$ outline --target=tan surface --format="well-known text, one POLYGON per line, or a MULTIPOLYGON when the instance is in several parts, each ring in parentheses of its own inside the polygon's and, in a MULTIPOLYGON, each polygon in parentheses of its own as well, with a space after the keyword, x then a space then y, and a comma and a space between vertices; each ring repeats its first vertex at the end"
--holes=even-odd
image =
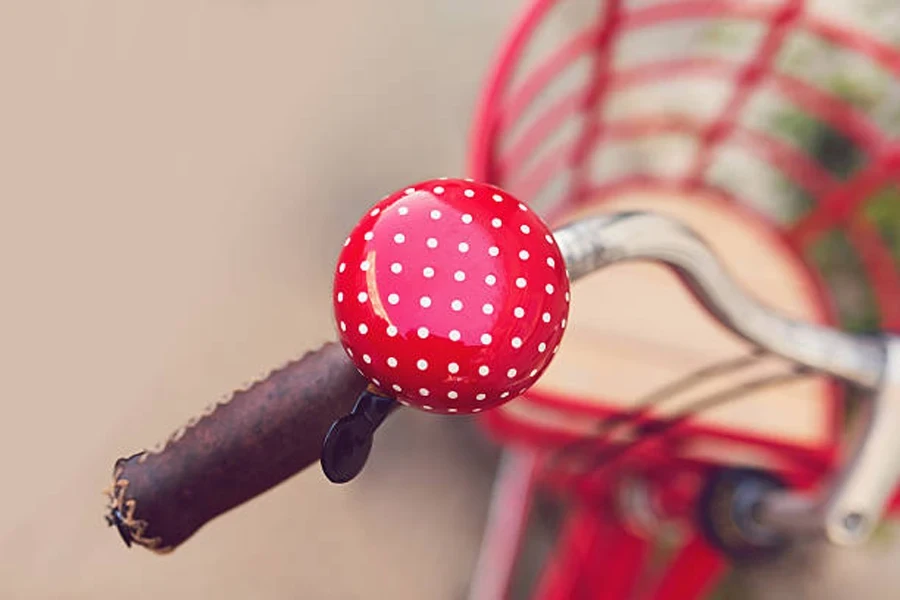
MULTIPOLYGON (((750 348, 711 318, 669 269, 647 263, 629 263, 614 266, 579 282, 572 299, 570 324, 560 351, 536 388, 545 393, 593 402, 608 409, 628 410, 642 397, 691 372, 730 359, 746 356, 750 348)), ((709 243, 732 275, 760 301, 792 317, 813 321, 822 320, 806 273, 759 228, 749 227, 745 217, 705 198, 666 192, 631 192, 575 215, 580 216, 627 210, 651 210, 674 217, 693 228, 709 243)), ((829 441, 829 416, 831 408, 826 381, 810 378, 755 392, 750 398, 718 406, 697 419, 698 424, 748 435, 756 435, 809 446, 821 446, 829 441)), ((766 358, 757 364, 711 378, 665 402, 659 414, 670 414, 707 395, 722 392, 758 378, 786 372, 785 362, 766 358)))
POLYGON ((358 486, 333 487, 315 469, 214 524, 170 557, 156 557, 140 549, 128 551, 102 520, 103 490, 116 457, 156 443, 221 393, 331 337, 330 272, 342 239, 368 204, 413 179, 461 173, 471 108, 492 51, 517 1, 421 3, 411 0, 320 1, 63 1, 0 3, 0 271, 3 275, 0 348, 4 390, 0 423, 0 599, 25 598, 455 598, 464 587, 478 542, 490 461, 475 450, 460 457, 454 428, 436 420, 405 415, 381 436, 372 470, 358 486))

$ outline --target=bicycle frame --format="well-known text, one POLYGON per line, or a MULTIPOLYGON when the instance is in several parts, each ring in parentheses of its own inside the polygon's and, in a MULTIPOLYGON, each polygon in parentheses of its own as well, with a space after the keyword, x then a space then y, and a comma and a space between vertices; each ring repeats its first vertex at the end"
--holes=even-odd
POLYGON ((883 514, 900 475, 900 437, 895 435, 895 424, 900 422, 900 338, 889 333, 879 337, 866 337, 783 317, 761 305, 739 288, 726 272, 707 245, 686 227, 668 218, 648 213, 631 213, 586 219, 563 227, 555 233, 566 260, 571 280, 575 281, 605 267, 627 260, 653 260, 666 264, 675 270, 698 300, 725 327, 760 348, 815 371, 839 378, 871 395, 869 423, 850 460, 837 480, 821 500, 815 502, 789 497, 766 503, 766 525, 778 530, 790 523, 793 533, 801 515, 805 517, 801 526, 804 531, 823 530, 832 542, 846 544, 864 542, 883 514))
MULTIPOLYGON (((655 535, 638 524, 627 522, 617 509, 614 486, 608 486, 568 514, 562 527, 562 534, 551 552, 549 565, 545 566, 536 590, 530 597, 536 600, 558 600, 580 598, 623 600, 636 597, 658 600, 692 600, 707 595, 728 571, 728 560, 699 533, 688 534, 663 570, 646 579, 645 568, 651 557, 655 535)), ((524 529, 535 493, 545 482, 540 479, 540 455, 528 449, 508 449, 503 455, 497 475, 488 523, 468 598, 472 600, 495 600, 507 597, 520 549, 524 541, 524 529)), ((670 498, 672 512, 682 511, 690 504, 683 499, 670 498)))
MULTIPOLYGON (((873 337, 849 334, 829 327, 787 319, 759 303, 734 282, 702 239, 682 224, 657 214, 635 212, 585 218, 559 227, 554 234, 565 259, 572 282, 623 261, 650 260, 670 266, 711 315, 730 331, 765 351, 853 385, 868 394, 868 411, 861 438, 851 444, 851 457, 839 467, 838 476, 819 492, 761 490, 754 496, 741 498, 747 511, 748 536, 778 537, 823 536, 835 544, 862 544, 887 511, 900 474, 900 439, 895 434, 896 423, 900 422, 900 338, 889 334, 873 337)), ((579 597, 626 598, 635 591, 638 572, 647 558, 654 523, 642 528, 633 507, 618 504, 619 480, 608 473, 583 488, 585 501, 573 510, 535 597, 543 599, 579 597), (603 573, 595 572, 602 563, 603 573)), ((491 520, 482 551, 482 568, 476 573, 471 599, 503 597, 513 568, 534 489, 540 484, 540 455, 528 451, 508 450, 498 478, 492 513, 503 518, 491 520)), ((668 569, 647 592, 652 599, 701 597, 724 571, 728 561, 702 535, 692 534, 687 540, 668 569)), ((668 518, 689 519, 698 493, 696 481, 680 499, 669 498, 661 512, 668 518)), ((652 470, 652 455, 644 455, 643 470, 652 470)))

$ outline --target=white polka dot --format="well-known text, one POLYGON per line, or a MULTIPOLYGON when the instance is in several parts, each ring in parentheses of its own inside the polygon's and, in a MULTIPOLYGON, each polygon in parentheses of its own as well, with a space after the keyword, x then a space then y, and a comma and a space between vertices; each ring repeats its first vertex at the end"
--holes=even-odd
POLYGON ((564 329, 565 329, 567 322, 567 321, 564 317, 561 322, 561 328, 564 329))
POLYGON ((464 272, 460 270, 459 270, 454 273, 454 278, 457 282, 461 282, 465 280, 466 277, 464 272))
POLYGON ((420 388, 419 390, 419 394, 424 397, 427 397, 430 393, 430 391, 426 388, 420 388))
POLYGON ((523 340, 519 337, 513 337, 511 341, 511 345, 515 348, 520 348, 523 344, 523 340))
POLYGON ((398 210, 398 213, 402 216, 406 216, 409 212, 409 208, 405 206, 401 206, 398 210))
POLYGON ((344 242, 343 246, 345 247, 348 246, 351 241, 351 238, 349 237, 347 237, 344 242))
POLYGON ((483 376, 487 376, 490 372, 489 367, 485 366, 487 365, 483 365, 479 367, 478 372, 479 374, 483 376))
POLYGON ((427 369, 428 367, 428 362, 424 359, 418 359, 416 365, 418 369, 423 371, 427 369))
POLYGON ((438 241, 435 237, 431 237, 426 240, 426 245, 430 248, 435 249, 438 245, 438 241))
POLYGON ((483 409, 480 407, 475 407, 477 408, 473 408, 471 411, 473 414, 481 412, 483 409))
POLYGON ((555 354, 557 353, 560 347, 558 344, 553 350, 553 352, 551 353, 555 354))
POLYGON ((495 202, 502 202, 503 198, 498 194, 494 194, 492 197, 495 202))
POLYGON ((457 311, 457 312, 462 310, 463 306, 463 305, 462 301, 458 299, 455 299, 451 302, 451 306, 452 310, 457 311))
POLYGON ((341 321, 339 325, 341 330, 345 332, 347 328, 346 325, 347 324, 343 321, 341 321))
POLYGON ((526 287, 527 283, 526 279, 522 277, 520 277, 516 279, 515 283, 516 287, 522 289, 526 287))
POLYGON ((510 393, 509 391, 504 391, 504 392, 500 394, 500 398, 503 399, 509 397, 510 393))
POLYGON ((433 268, 431 267, 425 267, 423 270, 423 276, 427 278, 430 278, 434 276, 435 272, 433 268))
POLYGON ((464 194, 467 198, 471 198, 475 196, 475 194, 474 190, 468 189, 467 188, 464 192, 464 194))
POLYGON ((451 399, 457 399, 458 397, 458 393, 455 391, 452 390, 447 393, 447 397, 451 399))
POLYGON ((394 337, 396 336, 398 332, 398 328, 394 325, 390 325, 386 328, 386 332, 389 337, 394 337))
POLYGON ((402 272, 402 266, 399 262, 395 262, 390 266, 391 270, 394 274, 398 274, 402 272))
POLYGON ((343 292, 339 292, 337 295, 337 300, 339 303, 343 301, 344 296, 343 292))
POLYGON ((496 276, 492 274, 488 274, 485 278, 485 283, 490 286, 496 285, 495 284, 497 280, 496 276))
POLYGON ((461 339, 461 335, 459 331, 457 330, 451 330, 448 334, 449 339, 452 341, 458 341, 461 339))
POLYGON ((380 208, 374 208, 370 213, 371 216, 377 216, 380 212, 380 208))
POLYGON ((441 218, 441 212, 438 210, 433 210, 430 212, 430 216, 432 220, 437 220, 441 218))
POLYGON ((525 314, 525 310, 521 307, 517 307, 513 310, 514 314, 517 318, 523 318, 525 314))
POLYGON ((459 370, 459 366, 456 362, 452 362, 448 364, 448 371, 452 374, 456 374, 459 370))
POLYGON ((570 293, 567 291, 565 294, 565 301, 568 302, 570 301, 570 293))
POLYGON ((398 233, 393 238, 396 244, 401 244, 405 242, 405 235, 402 233, 398 233))
POLYGON ((429 405, 422 405, 422 407, 424 410, 429 411, 433 410, 433 407, 429 405))
POLYGON ((492 340, 492 336, 488 333, 485 333, 481 335, 480 340, 482 344, 486 345, 490 344, 492 340))
POLYGON ((494 312, 494 308, 492 304, 488 303, 487 303, 482 306, 482 311, 485 315, 489 315, 493 313, 494 312))
POLYGON ((458 411, 458 409, 454 407, 450 407, 452 408, 448 408, 447 411, 449 413, 457 413, 458 411))
POLYGON ((368 331, 368 326, 364 323, 360 323, 358 327, 358 329, 359 333, 365 335, 368 331))
POLYGON ((404 406, 411 406, 409 402, 403 399, 398 399, 398 402, 404 406))
POLYGON ((517 372, 517 370, 513 368, 510 368, 507 372, 507 377, 509 378, 513 378, 516 376, 517 372))
POLYGON ((392 305, 397 305, 399 301, 399 297, 397 293, 392 293, 388 295, 388 303, 392 305))
POLYGON ((397 366, 398 362, 396 358, 394 357, 388 357, 386 363, 387 361, 388 366, 392 367, 393 368, 397 366))
POLYGON ((429 335, 429 330, 425 327, 424 326, 418 328, 417 333, 418 337, 422 339, 426 339, 429 335))
POLYGON ((542 319, 544 323, 549 323, 551 319, 551 316, 549 312, 544 312, 542 315, 542 319))
POLYGON ((488 250, 488 254, 493 257, 495 257, 499 255, 499 248, 495 246, 491 246, 488 250))
POLYGON ((392 387, 395 391, 400 392, 402 391, 402 387, 397 384, 393 384, 392 387))
POLYGON ((528 251, 524 249, 520 251, 518 255, 521 260, 526 260, 528 259, 530 255, 529 255, 528 251))
POLYGON ((524 204, 520 203, 518 205, 519 209, 523 211, 527 211, 528 210, 526 206, 524 204))
POLYGON ((548 243, 552 244, 555 242, 550 234, 545 234, 545 238, 548 243))
POLYGON ((461 219, 464 224, 471 224, 473 220, 473 218, 471 214, 466 213, 462 215, 461 219))
POLYGON ((367 293, 365 291, 359 292, 357 297, 359 302, 363 303, 367 301, 368 297, 367 293))
POLYGON ((501 219, 497 218, 493 218, 491 221, 491 225, 495 228, 499 228, 503 225, 501 219))
POLYGON ((360 263, 360 269, 363 271, 367 271, 370 267, 370 263, 366 260, 365 260, 360 263))
POLYGON ((444 193, 445 189, 441 186, 437 186, 433 188, 434 193, 439 195, 444 193))
POLYGON ((405 189, 405 194, 411 194, 415 192, 416 191, 415 188, 411 187, 405 189))
POLYGON ((546 349, 546 343, 542 342, 538 345, 538 348, 539 352, 543 353, 546 349))
POLYGON ((381 382, 378 379, 374 378, 373 377, 372 382, 377 386, 381 386, 381 382))
POLYGON ((464 253, 468 252, 469 250, 469 244, 465 242, 461 242, 458 246, 458 248, 459 252, 464 253))
POLYGON ((346 264, 344 263, 340 263, 339 268, 339 272, 342 273, 344 272, 346 268, 346 264))
POLYGON ((352 349, 348 347, 346 350, 347 354, 351 357, 353 357, 353 353, 352 349))
POLYGON ((548 257, 546 261, 547 265, 552 268, 553 267, 555 267, 555 261, 552 257, 548 257))
POLYGON ((547 294, 552 294, 554 293, 554 289, 553 285, 548 283, 545 287, 545 290, 547 294))
POLYGON ((480 393, 476 395, 476 400, 482 401, 486 399, 486 394, 482 393, 480 393))
POLYGON ((364 238, 366 241, 370 241, 373 239, 374 235, 372 231, 370 231, 364 234, 364 238))
POLYGON ((372 361, 371 357, 367 354, 363 354, 362 357, 365 363, 370 364, 372 361))
POLYGON ((531 230, 530 231, 530 227, 526 224, 524 224, 520 226, 520 231, 524 234, 529 234, 531 230))
POLYGON ((430 307, 432 302, 430 297, 426 296, 422 296, 419 301, 420 305, 424 308, 426 308, 430 307))
POLYGON ((530 377, 534 377, 538 372, 538 369, 536 368, 532 370, 529 375, 530 377))

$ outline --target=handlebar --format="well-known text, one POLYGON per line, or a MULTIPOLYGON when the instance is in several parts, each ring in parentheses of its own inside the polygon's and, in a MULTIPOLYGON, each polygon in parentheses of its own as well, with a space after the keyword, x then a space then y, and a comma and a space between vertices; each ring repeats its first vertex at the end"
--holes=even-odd
POLYGON ((851 454, 834 480, 818 498, 799 497, 791 492, 769 492, 759 499, 761 524, 780 533, 817 533, 821 531, 836 545, 864 542, 883 515, 900 475, 900 391, 900 338, 890 335, 869 337, 843 332, 829 327, 790 319, 750 297, 725 270, 708 245, 685 225, 661 215, 641 211, 586 218, 560 228, 553 233, 564 255, 572 282, 622 261, 651 260, 672 267, 699 302, 727 329, 760 348, 820 373, 837 377, 868 393, 867 421, 861 438, 853 445, 851 454))
MULTIPOLYGON (((571 283, 623 261, 650 260, 673 268, 690 291, 723 326, 756 346, 824 374, 834 376, 869 393, 869 426, 832 483, 816 498, 798 497, 792 492, 770 492, 758 500, 760 526, 776 532, 824 532, 833 543, 853 543, 865 540, 884 513, 890 494, 900 477, 900 378, 900 338, 893 336, 869 337, 849 334, 826 326, 792 320, 759 303, 739 287, 701 238, 678 222, 655 213, 627 212, 575 221, 552 231, 571 283)), ((278 371, 182 428, 159 450, 142 452, 115 462, 107 522, 116 526, 128 545, 135 543, 159 552, 171 552, 206 523, 267 490, 319 460, 330 425, 347 413, 369 384, 337 344, 329 344, 278 371)))
POLYGON ((783 317, 746 294, 727 273, 708 245, 682 224, 658 214, 633 212, 586 218, 562 228, 554 233, 569 268, 570 279, 574 281, 618 262, 638 260, 650 260, 665 264, 675 269, 692 293, 719 322, 740 337, 765 350, 817 371, 839 377, 851 383, 870 389, 876 388, 883 377, 885 366, 885 346, 883 341, 855 336, 830 328, 783 317))
POLYGON ((268 490, 319 460, 323 440, 333 421, 348 411, 367 384, 337 343, 329 343, 274 371, 263 380, 233 394, 227 403, 212 406, 200 417, 191 420, 157 449, 143 451, 115 462, 112 486, 107 491, 109 502, 108 524, 116 526, 126 545, 136 544, 161 554, 173 551, 211 520, 268 490))

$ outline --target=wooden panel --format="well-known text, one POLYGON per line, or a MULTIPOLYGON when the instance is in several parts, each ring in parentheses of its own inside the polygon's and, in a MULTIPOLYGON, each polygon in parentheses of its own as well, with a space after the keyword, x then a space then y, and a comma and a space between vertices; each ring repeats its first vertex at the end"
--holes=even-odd
MULTIPOLYGON (((527 401, 517 400, 503 413, 512 419, 521 419, 532 402, 548 399, 615 413, 634 408, 640 398, 694 371, 750 354, 751 348, 712 319, 669 269, 647 262, 616 265, 577 282, 573 288, 570 325, 558 355, 527 401)), ((575 214, 564 215, 563 221, 593 213, 627 210, 651 210, 672 216, 691 226, 714 248, 731 274, 760 300, 793 317, 819 322, 824 320, 822 304, 808 272, 780 242, 772 230, 742 211, 733 210, 729 205, 706 196, 641 191, 620 195, 575 214)), ((808 377, 764 389, 704 412, 696 423, 717 433, 769 440, 810 449, 826 448, 831 441, 835 403, 827 379, 808 377)), ((790 363, 768 356, 726 373, 711 377, 667 400, 655 414, 669 416, 685 408, 695 401, 765 377, 789 373, 790 363)), ((545 411, 527 418, 551 428, 569 428, 580 417, 549 414, 545 411)))

